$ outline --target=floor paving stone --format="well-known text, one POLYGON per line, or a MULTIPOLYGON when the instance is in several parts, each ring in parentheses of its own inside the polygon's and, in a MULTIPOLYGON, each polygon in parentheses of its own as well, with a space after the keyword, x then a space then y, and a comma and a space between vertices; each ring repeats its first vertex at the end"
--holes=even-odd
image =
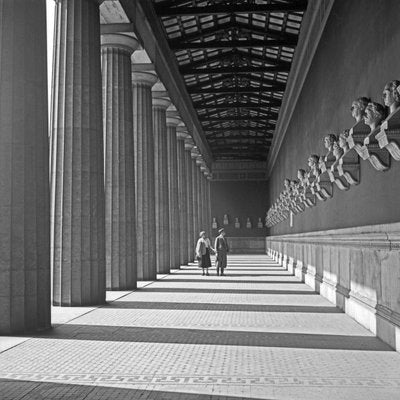
POLYGON ((210 276, 203 277, 195 263, 159 277, 157 281, 141 283, 135 292, 108 292, 108 304, 102 307, 75 309, 53 308, 54 329, 30 337, 0 338, 0 400, 73 399, 172 399, 176 400, 293 399, 356 399, 393 400, 400 399, 400 355, 266 256, 230 255, 226 277, 217 277, 213 268, 210 276))

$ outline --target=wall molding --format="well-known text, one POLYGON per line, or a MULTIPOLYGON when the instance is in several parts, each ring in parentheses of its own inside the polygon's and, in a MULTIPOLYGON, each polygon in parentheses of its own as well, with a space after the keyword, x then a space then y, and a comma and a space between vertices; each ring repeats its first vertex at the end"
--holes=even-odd
POLYGON ((366 248, 377 250, 400 250, 400 222, 381 225, 372 225, 361 227, 336 229, 324 231, 317 231, 304 233, 275 236, 267 236, 266 241, 305 244, 332 246, 366 248))
POLYGON ((268 179, 270 176, 294 112, 301 92, 323 32, 334 2, 334 0, 309 0, 306 12, 303 19, 298 43, 288 79, 286 89, 272 141, 268 159, 266 173, 268 179))

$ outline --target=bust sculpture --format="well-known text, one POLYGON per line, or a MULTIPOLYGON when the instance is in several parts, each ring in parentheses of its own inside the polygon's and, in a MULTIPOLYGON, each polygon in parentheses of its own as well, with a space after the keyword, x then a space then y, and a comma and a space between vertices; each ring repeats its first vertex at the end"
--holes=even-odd
POLYGON ((351 108, 351 112, 352 116, 356 121, 357 123, 361 121, 362 121, 363 118, 365 114, 365 110, 368 104, 371 100, 369 98, 365 97, 360 97, 353 101, 351 108))
POLYGON ((308 165, 310 168, 311 173, 316 177, 317 177, 320 175, 320 171, 318 166, 319 160, 319 156, 314 154, 312 154, 308 159, 308 165))
POLYGON ((246 228, 251 229, 252 227, 251 221, 249 217, 248 217, 246 221, 246 228))
POLYGON ((229 223, 228 216, 226 213, 223 218, 223 223, 224 225, 228 225, 229 223))
POLYGON ((321 157, 320 155, 318 165, 319 169, 323 172, 326 170, 326 166, 325 159, 322 155, 321 157))
POLYGON ((306 178, 305 173, 306 173, 304 169, 298 169, 297 173, 297 177, 299 180, 301 185, 304 186, 305 180, 306 178))
POLYGON ((386 118, 387 114, 385 108, 382 104, 375 102, 370 102, 367 107, 365 111, 364 120, 365 124, 369 126, 371 131, 371 132, 378 127, 385 118, 386 118))
POLYGON ((237 216, 235 219, 235 223, 234 224, 235 228, 240 228, 240 224, 239 219, 237 216))
POLYGON ((329 151, 327 152, 332 152, 333 150, 333 145, 337 138, 335 134, 329 134, 324 137, 324 147, 329 151))
POLYGON ((385 85, 382 96, 385 107, 389 107, 390 113, 394 112, 400 105, 400 94, 397 89, 400 85, 400 81, 398 80, 394 80, 389 82, 385 85))
POLYGON ((212 224, 212 229, 217 229, 218 226, 217 225, 216 217, 213 217, 212 224))
POLYGON ((348 150, 349 152, 349 146, 347 140, 349 136, 349 131, 350 130, 346 129, 344 131, 339 134, 338 143, 338 144, 342 150, 343 148, 343 153, 346 153, 348 150))
POLYGON ((342 149, 337 141, 335 141, 333 145, 333 154, 334 156, 336 161, 338 161, 342 156, 344 152, 344 150, 342 149))
POLYGON ((261 217, 259 217, 258 220, 257 227, 259 228, 263 228, 263 225, 261 217))

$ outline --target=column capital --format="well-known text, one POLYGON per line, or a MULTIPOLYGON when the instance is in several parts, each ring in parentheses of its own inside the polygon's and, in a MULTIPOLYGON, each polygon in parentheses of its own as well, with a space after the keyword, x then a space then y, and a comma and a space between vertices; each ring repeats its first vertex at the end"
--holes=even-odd
POLYGON ((130 36, 122 34, 116 33, 109 34, 105 34, 101 35, 101 48, 116 48, 128 51, 131 55, 140 45, 139 42, 134 38, 130 36))
POLYGON ((158 77, 155 74, 147 72, 132 72, 132 83, 135 84, 142 84, 147 85, 151 87, 158 81, 158 77))
POLYGON ((191 138, 186 138, 185 141, 185 151, 187 151, 191 152, 191 151, 195 145, 194 146, 194 142, 192 138, 190 137, 191 138))
POLYGON ((180 124, 176 129, 177 139, 179 140, 183 140, 191 138, 191 137, 188 133, 187 129, 185 125, 180 124))
POLYGON ((167 113, 167 126, 172 126, 176 127, 182 122, 180 118, 175 116, 170 116, 168 110, 167 113))
POLYGON ((195 160, 197 159, 200 154, 198 149, 197 146, 193 146, 191 150, 191 158, 195 160))
POLYGON ((169 106, 171 104, 170 100, 165 98, 159 97, 153 95, 152 98, 152 104, 153 108, 161 108, 166 110, 169 106))

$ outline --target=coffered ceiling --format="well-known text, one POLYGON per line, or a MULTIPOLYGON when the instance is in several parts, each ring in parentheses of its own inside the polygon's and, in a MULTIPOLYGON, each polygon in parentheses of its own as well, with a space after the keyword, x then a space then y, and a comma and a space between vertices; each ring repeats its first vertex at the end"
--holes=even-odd
POLYGON ((190 96, 215 160, 266 160, 274 132, 299 33, 302 18, 307 6, 306 0, 153 0, 154 9, 164 29, 169 46, 175 55, 188 92, 190 96))

